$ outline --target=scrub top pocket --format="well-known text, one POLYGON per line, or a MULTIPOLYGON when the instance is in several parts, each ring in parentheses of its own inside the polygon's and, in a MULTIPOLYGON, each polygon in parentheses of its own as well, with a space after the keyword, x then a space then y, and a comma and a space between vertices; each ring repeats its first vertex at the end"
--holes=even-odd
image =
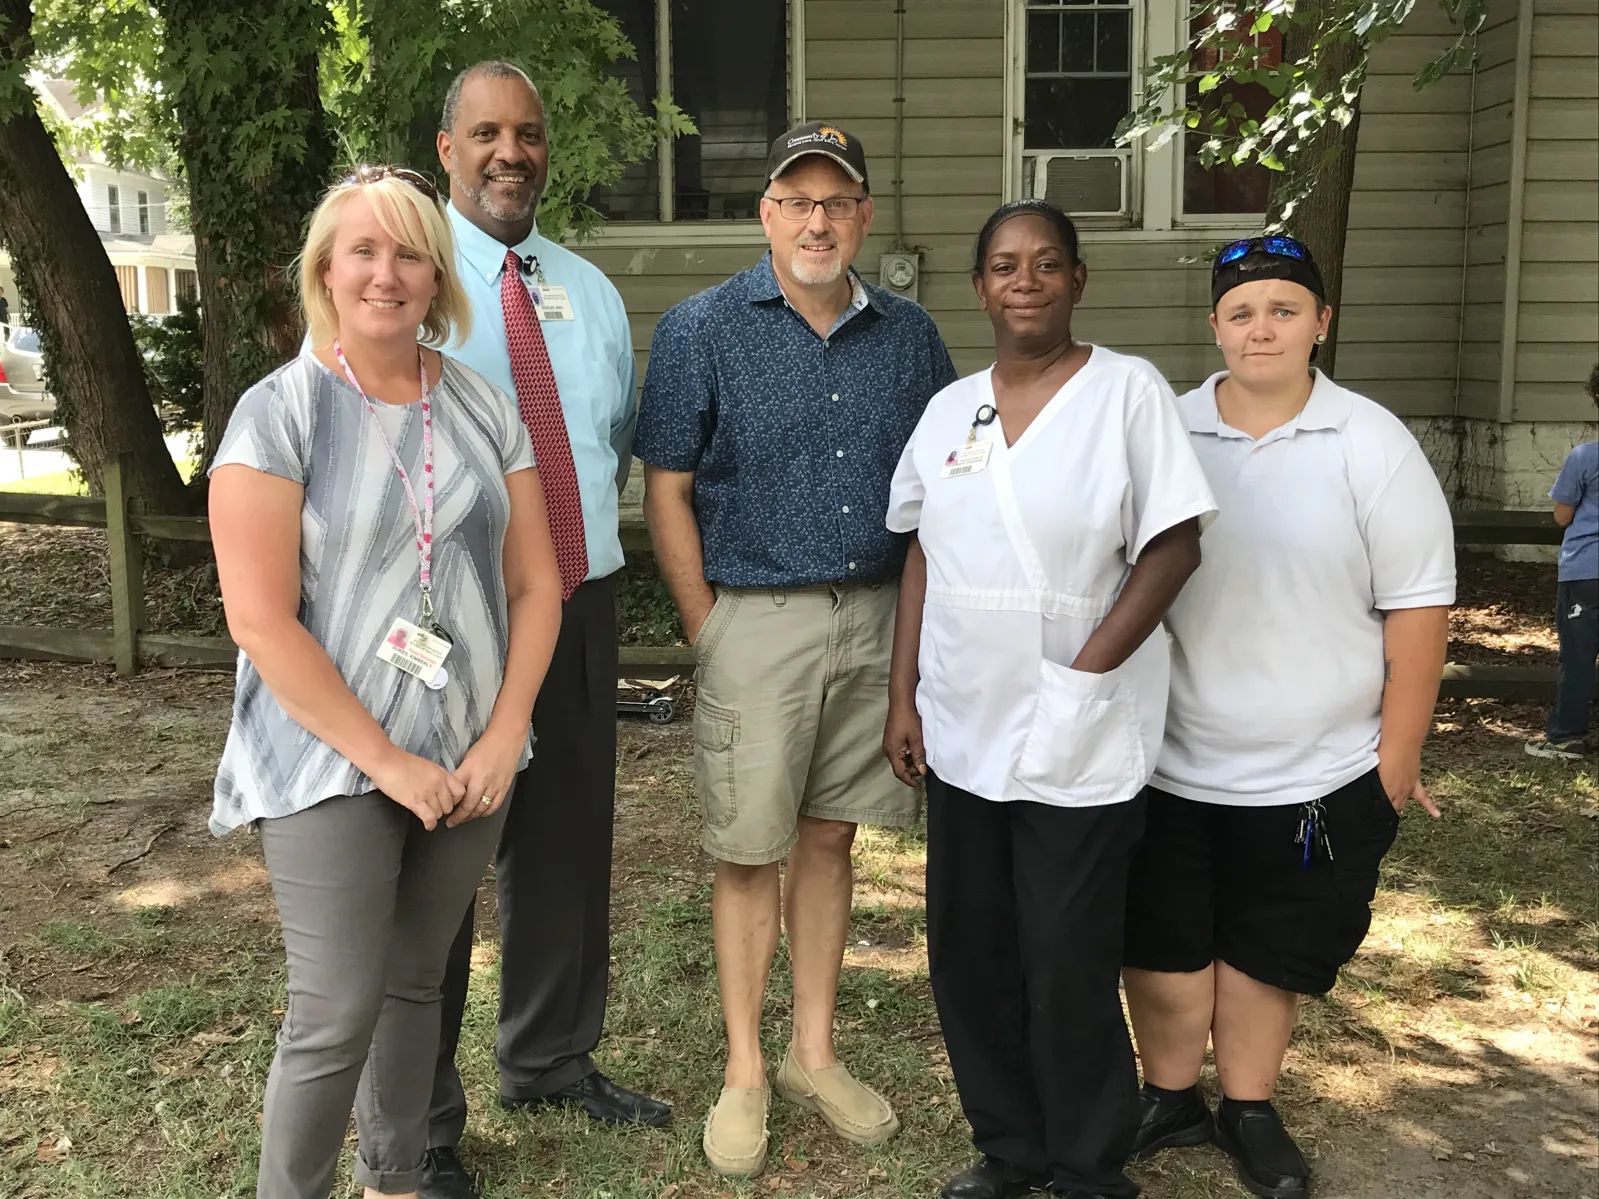
POLYGON ((1097 675, 1071 669, 1043 659, 1035 715, 1017 765, 1017 781, 1048 790, 1068 789, 1080 793, 1104 793, 1099 802, 1114 802, 1136 793, 1145 780, 1144 756, 1135 706, 1117 671, 1097 675))

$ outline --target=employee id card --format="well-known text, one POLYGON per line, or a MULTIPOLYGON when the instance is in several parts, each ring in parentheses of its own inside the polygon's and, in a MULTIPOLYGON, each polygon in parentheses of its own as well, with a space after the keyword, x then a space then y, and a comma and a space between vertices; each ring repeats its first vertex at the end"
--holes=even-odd
POLYGON ((528 292, 538 318, 540 322, 560 321, 571 321, 575 319, 575 313, 565 286, 547 284, 536 280, 529 280, 527 284, 528 292))
POLYGON ((941 469, 941 478, 954 478, 980 472, 986 469, 994 443, 986 441, 969 441, 950 451, 941 469))
POLYGON ((431 689, 438 690, 448 682, 448 674, 443 664, 452 647, 451 640, 437 632, 432 632, 402 618, 396 618, 377 653, 378 658, 419 679, 431 689))

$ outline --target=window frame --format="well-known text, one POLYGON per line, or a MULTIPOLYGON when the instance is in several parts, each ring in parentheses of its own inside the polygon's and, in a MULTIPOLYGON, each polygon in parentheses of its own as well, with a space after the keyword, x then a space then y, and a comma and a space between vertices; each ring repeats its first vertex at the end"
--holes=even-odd
POLYGON ((150 192, 143 190, 139 190, 135 192, 139 231, 140 235, 150 235, 152 231, 152 219, 150 199, 150 192))
MULTIPOLYGON (((1253 231, 1262 225, 1262 214, 1185 214, 1183 210, 1183 181, 1181 137, 1174 137, 1154 152, 1134 145, 1128 182, 1129 211, 1121 217, 1083 217, 1074 219, 1084 232, 1136 236, 1145 234, 1162 241, 1179 232, 1203 234, 1207 231, 1253 231)), ((1005 0, 1005 78, 1003 106, 1003 198, 1007 202, 1023 197, 1026 24, 1027 0, 1005 0)), ((1155 57, 1176 53, 1187 42, 1188 6, 1184 0, 1134 0, 1133 94, 1136 98, 1144 86, 1147 64, 1155 57)))
MULTIPOLYGON (((1174 228, 1201 231, 1207 230, 1234 231, 1243 233, 1257 231, 1264 225, 1266 213, 1202 213, 1190 214, 1185 212, 1184 145, 1187 135, 1186 131, 1172 138, 1160 152, 1170 154, 1172 162, 1172 183, 1171 208, 1174 228)), ((1186 4, 1177 4, 1174 13, 1174 48, 1187 44, 1190 18, 1186 4)))
MULTIPOLYGON (((681 221, 675 219, 675 163, 671 139, 661 135, 656 142, 658 202, 663 218, 650 221, 607 220, 594 237, 583 244, 594 246, 653 246, 698 243, 724 245, 765 244, 765 235, 759 219, 731 221, 681 221)), ((788 89, 788 127, 805 122, 805 0, 785 0, 786 14, 788 89)), ((671 79, 671 0, 654 0, 656 15, 656 70, 658 79, 671 79)))
MULTIPOLYGON (((1024 174, 1029 153, 1025 148, 1025 111, 1028 0, 1007 0, 1005 7, 1005 78, 1002 128, 1006 131, 1003 158, 1003 198, 1008 201, 1026 197, 1024 174)), ((1147 189, 1151 181, 1150 154, 1135 145, 1120 155, 1113 151, 1081 151, 1091 156, 1124 156, 1126 208, 1121 214, 1072 215, 1074 222, 1084 229, 1121 230, 1145 227, 1147 189)), ((1144 85, 1145 68, 1151 54, 1170 52, 1156 47, 1151 37, 1156 11, 1180 8, 1177 0, 1123 0, 1130 8, 1130 101, 1136 99, 1144 85)))
POLYGON ((122 232, 121 196, 119 184, 109 183, 107 187, 107 220, 108 230, 111 234, 120 236, 122 232))

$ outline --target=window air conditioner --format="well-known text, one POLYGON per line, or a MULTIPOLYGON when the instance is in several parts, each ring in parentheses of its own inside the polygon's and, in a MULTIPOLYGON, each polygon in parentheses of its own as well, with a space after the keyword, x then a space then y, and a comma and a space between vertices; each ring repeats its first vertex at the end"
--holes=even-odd
POLYGON ((1122 216, 1129 212, 1130 151, 1062 151, 1028 155, 1028 169, 1024 173, 1028 197, 1048 200, 1072 215, 1093 216, 1122 216))

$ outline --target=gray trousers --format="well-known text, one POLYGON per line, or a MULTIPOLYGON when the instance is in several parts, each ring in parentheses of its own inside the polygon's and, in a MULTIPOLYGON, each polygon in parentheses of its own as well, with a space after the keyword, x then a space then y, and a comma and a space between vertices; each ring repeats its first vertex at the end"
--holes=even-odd
POLYGON ((414 814, 376 792, 326 800, 293 815, 258 822, 283 933, 288 966, 288 1003, 265 1093, 258 1199, 325 1199, 332 1190, 352 1103, 360 1136, 355 1181, 384 1193, 401 1194, 417 1190, 427 1141, 429 1099, 440 1027, 440 989, 450 943, 498 838, 509 803, 492 816, 428 832, 414 814))
MULTIPOLYGON (((536 739, 531 764, 518 776, 496 856, 495 874, 501 940, 499 1017, 495 1049, 501 1097, 523 1100, 543 1097, 579 1081, 596 1070, 591 1055, 602 1035, 609 967, 609 917, 617 735, 618 636, 615 575, 582 583, 565 603, 552 661, 531 716, 536 739)), ((443 985, 442 1029, 430 1120, 429 1147, 457 1147, 466 1122, 466 1098, 454 1060, 465 1007, 474 934, 474 905, 465 901, 455 910, 459 927, 443 985)))

